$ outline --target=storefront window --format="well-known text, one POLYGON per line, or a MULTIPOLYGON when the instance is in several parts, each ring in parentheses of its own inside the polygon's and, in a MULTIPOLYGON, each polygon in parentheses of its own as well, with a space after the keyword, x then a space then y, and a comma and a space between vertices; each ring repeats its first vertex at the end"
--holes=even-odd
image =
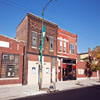
POLYGON ((14 77, 15 75, 15 71, 14 73, 15 66, 13 65, 7 65, 6 72, 6 77, 14 77))
POLYGON ((19 55, 11 54, 4 53, 2 56, 2 60, 1 73, 1 78, 10 78, 19 77, 19 64, 20 58, 19 60, 19 55))

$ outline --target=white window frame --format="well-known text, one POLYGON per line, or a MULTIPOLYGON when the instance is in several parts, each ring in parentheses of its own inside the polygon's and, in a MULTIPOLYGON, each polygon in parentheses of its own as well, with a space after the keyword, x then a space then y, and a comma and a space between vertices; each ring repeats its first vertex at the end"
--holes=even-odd
POLYGON ((63 49, 62 46, 62 40, 60 40, 60 52, 64 51, 61 49, 63 49))
POLYGON ((69 50, 70 54, 75 54, 75 47, 74 43, 69 43, 69 50))
POLYGON ((66 42, 64 40, 64 53, 66 53, 66 42))

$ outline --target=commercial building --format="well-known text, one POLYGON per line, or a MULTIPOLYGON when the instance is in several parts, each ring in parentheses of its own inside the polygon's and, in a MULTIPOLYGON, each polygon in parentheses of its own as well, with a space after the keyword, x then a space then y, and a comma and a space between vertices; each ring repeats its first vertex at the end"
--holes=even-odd
MULTIPOLYGON (((42 18, 36 16, 30 13, 28 13, 24 18, 20 24, 19 24, 17 28, 16 39, 19 40, 23 40, 25 43, 25 48, 24 63, 23 84, 32 85, 38 84, 38 80, 39 76, 38 74, 39 68, 40 51, 41 36, 42 30, 42 18)), ((57 31, 58 27, 57 24, 55 24, 49 21, 45 20, 44 19, 44 24, 46 27, 45 37, 44 41, 45 40, 43 48, 43 58, 42 79, 42 84, 49 84, 53 81, 56 81, 56 64, 57 48, 57 31)))
MULTIPOLYGON (((0 38, 1 43, 4 43, 4 45, 0 44, 1 45, 0 54, 0 62, 1 60, 0 73, 0 84, 12 84, 21 83, 25 85, 38 85, 39 80, 40 54, 41 37, 42 29, 42 18, 41 18, 30 13, 27 13, 27 14, 24 18, 20 23, 17 28, 16 36, 15 39, 11 39, 7 37, 1 36, 3 38, 0 38), (17 42, 19 41, 24 41, 22 42, 17 42), (24 53, 24 57, 23 55, 24 53)), ((77 48, 77 35, 75 34, 73 34, 60 28, 58 28, 58 25, 52 22, 45 20, 44 21, 44 25, 46 26, 44 42, 43 47, 42 67, 42 87, 44 87, 46 85, 50 85, 51 82, 70 80, 72 80, 76 79, 76 68, 77 48)))
POLYGON ((16 84, 20 84, 20 85, 22 84, 22 80, 23 66, 23 55, 24 47, 24 43, 20 41, 16 41, 15 39, 12 39, 8 37, 4 36, 0 34, 0 85, 16 84))
POLYGON ((57 80, 59 81, 63 80, 61 81, 67 80, 71 80, 76 79, 76 66, 77 50, 77 35, 75 34, 73 34, 60 28, 58 28, 57 44, 57 80))

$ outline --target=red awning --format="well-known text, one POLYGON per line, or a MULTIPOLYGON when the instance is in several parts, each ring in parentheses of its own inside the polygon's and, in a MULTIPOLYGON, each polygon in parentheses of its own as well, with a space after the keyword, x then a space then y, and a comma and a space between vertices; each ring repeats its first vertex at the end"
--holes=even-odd
POLYGON ((64 68, 68 67, 66 65, 68 64, 64 63, 62 65, 63 69, 64 68))
POLYGON ((76 65, 72 65, 72 68, 75 69, 76 69, 76 65))

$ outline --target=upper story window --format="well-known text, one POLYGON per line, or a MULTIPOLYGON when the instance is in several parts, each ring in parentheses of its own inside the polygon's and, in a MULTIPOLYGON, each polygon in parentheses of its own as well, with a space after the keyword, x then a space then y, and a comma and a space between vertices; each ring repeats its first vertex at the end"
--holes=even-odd
POLYGON ((64 53, 66 53, 66 42, 64 42, 64 53))
POLYGON ((69 46, 69 48, 70 54, 74 54, 75 52, 75 48, 74 44, 70 43, 69 46))
POLYGON ((60 40, 60 52, 62 52, 62 40, 60 40))
POLYGON ((42 42, 41 39, 41 34, 40 32, 39 39, 39 47, 42 43, 40 42, 42 42))
POLYGON ((53 47, 54 43, 53 45, 54 38, 52 37, 50 37, 50 50, 53 50, 54 46, 53 47))
POLYGON ((36 32, 32 32, 32 46, 35 47, 37 46, 37 33, 36 32))

